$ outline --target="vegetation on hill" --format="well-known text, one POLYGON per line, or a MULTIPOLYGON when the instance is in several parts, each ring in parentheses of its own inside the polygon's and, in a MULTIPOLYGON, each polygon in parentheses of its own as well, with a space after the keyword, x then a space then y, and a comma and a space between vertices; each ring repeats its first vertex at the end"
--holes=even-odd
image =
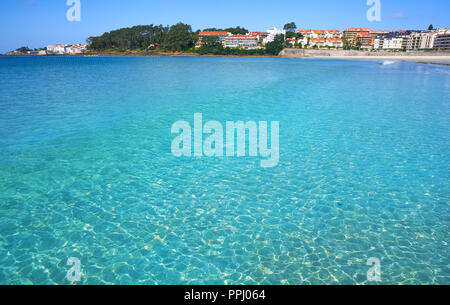
MULTIPOLYGON (((225 55, 278 55, 285 45, 283 34, 278 36, 274 42, 267 44, 266 48, 261 48, 254 50, 249 50, 225 48, 219 40, 219 37, 206 37, 203 41, 204 45, 199 48, 194 47, 199 37, 199 31, 193 32, 191 26, 183 23, 178 23, 172 26, 154 25, 143 25, 120 29, 105 33, 100 36, 89 37, 87 41, 90 45, 89 50, 96 52, 134 52, 138 53, 155 52, 180 52, 200 54, 225 55)), ((220 29, 212 28, 206 29, 203 31, 226 31, 235 34, 239 34, 243 35, 248 33, 247 29, 238 26, 233 28, 220 29)))
POLYGON ((224 29, 210 28, 205 29, 202 31, 224 31, 229 32, 235 35, 239 35, 237 34, 243 35, 247 34, 249 31, 246 29, 239 26, 235 27, 232 27, 224 29))

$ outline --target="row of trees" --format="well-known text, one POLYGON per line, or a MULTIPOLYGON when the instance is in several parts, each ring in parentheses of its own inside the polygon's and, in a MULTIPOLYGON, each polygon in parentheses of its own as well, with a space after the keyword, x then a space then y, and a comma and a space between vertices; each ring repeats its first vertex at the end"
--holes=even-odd
POLYGON ((234 35, 245 35, 250 32, 246 29, 239 26, 235 27, 232 27, 224 29, 210 28, 205 29, 202 31, 224 31, 232 33, 234 35))
POLYGON ((89 37, 87 41, 90 45, 90 49, 95 50, 105 50, 112 49, 123 50, 148 49, 151 45, 158 44, 165 50, 170 51, 184 51, 194 46, 195 36, 190 25, 179 23, 170 27, 160 25, 136 26, 129 28, 125 28, 105 33, 103 35, 95 37, 89 37))

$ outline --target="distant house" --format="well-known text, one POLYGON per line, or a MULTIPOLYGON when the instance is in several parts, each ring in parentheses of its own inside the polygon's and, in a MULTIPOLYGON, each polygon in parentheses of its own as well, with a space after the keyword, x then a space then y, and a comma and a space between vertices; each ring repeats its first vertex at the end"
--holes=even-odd
POLYGON ((286 42, 289 44, 294 45, 296 44, 297 40, 296 38, 286 38, 286 42))

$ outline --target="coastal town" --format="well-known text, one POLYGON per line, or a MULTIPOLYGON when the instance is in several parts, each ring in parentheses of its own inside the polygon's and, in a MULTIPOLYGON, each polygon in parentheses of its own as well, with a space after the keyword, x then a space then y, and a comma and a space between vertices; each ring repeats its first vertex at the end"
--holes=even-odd
MULTIPOLYGON (((435 29, 430 25, 429 30, 389 30, 383 31, 364 28, 348 28, 343 31, 335 29, 296 29, 293 22, 293 26, 285 25, 284 29, 273 28, 266 31, 257 31, 238 33, 234 33, 224 30, 205 30, 195 32, 195 42, 192 49, 197 50, 212 42, 220 44, 225 49, 258 50, 264 49, 269 44, 275 41, 276 37, 283 37, 283 48, 314 49, 330 49, 361 50, 374 52, 379 51, 390 51, 395 52, 415 50, 425 50, 446 51, 450 50, 450 27, 443 27, 435 29)), ((6 54, 7 55, 83 55, 90 49, 90 44, 55 44, 36 50, 32 50, 24 47, 6 54)), ((152 41, 148 46, 149 50, 157 49, 160 44, 152 41)))
POLYGON ((301 48, 333 48, 337 49, 346 47, 351 48, 357 48, 365 50, 422 50, 429 49, 446 50, 450 49, 450 27, 434 29, 423 31, 404 30, 386 31, 381 31, 371 30, 367 28, 348 28, 342 32, 339 30, 313 30, 309 29, 305 30, 298 30, 295 32, 284 29, 277 29, 276 27, 265 32, 250 32, 245 35, 233 35, 232 33, 223 31, 199 31, 199 40, 196 44, 196 48, 202 47, 204 37, 218 37, 225 48, 241 48, 249 50, 259 48, 274 40, 277 35, 284 35, 287 46, 301 48))

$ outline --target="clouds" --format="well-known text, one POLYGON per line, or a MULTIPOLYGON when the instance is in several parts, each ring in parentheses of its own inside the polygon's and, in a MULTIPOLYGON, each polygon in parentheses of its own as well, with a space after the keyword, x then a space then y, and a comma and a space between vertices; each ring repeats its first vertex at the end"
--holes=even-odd
POLYGON ((403 19, 405 18, 405 14, 402 12, 398 12, 394 14, 390 17, 392 18, 395 19, 403 19))

